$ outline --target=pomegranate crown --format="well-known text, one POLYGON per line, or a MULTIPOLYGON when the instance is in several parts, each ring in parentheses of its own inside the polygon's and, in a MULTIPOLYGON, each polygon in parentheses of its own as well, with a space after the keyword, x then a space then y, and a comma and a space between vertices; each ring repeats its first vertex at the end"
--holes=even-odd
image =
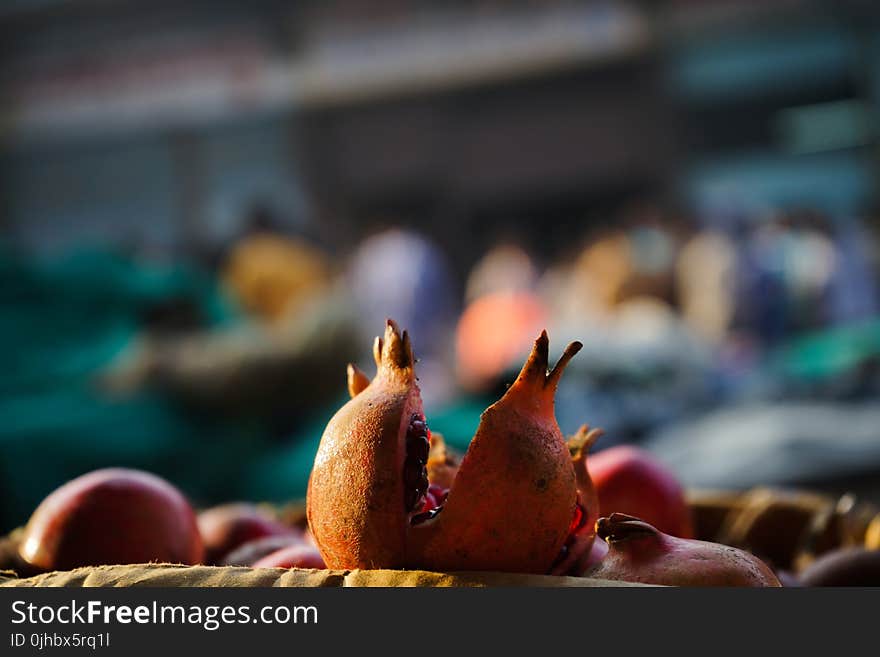
POLYGON ((656 537, 660 533, 657 529, 648 523, 636 517, 622 513, 612 513, 610 516, 599 518, 596 524, 597 535, 603 540, 610 544, 641 537, 656 537))
POLYGON ((575 461, 585 460, 589 451, 598 439, 604 435, 604 430, 600 428, 596 428, 590 429, 589 425, 584 424, 568 439, 567 444, 569 450, 572 457, 575 461))
POLYGON ((384 338, 377 336, 374 341, 373 354, 378 369, 384 366, 400 369, 412 369, 415 362, 409 336, 407 330, 401 331, 395 321, 387 318, 384 338))
MULTIPOLYGON (((389 373, 402 378, 404 382, 410 383, 414 377, 414 368, 415 360, 409 336, 406 330, 401 331, 395 321, 389 318, 386 322, 386 327, 384 337, 376 337, 373 346, 373 354, 377 369, 377 374, 389 373)), ((347 379, 349 394, 353 398, 367 387, 371 381, 368 375, 355 365, 350 362, 347 367, 347 379)))
POLYGON ((570 343, 566 348, 553 368, 549 370, 549 339, 545 329, 536 340, 529 356, 518 376, 505 395, 508 398, 523 394, 541 399, 546 403, 551 404, 562 373, 575 354, 579 352, 583 345, 577 341, 570 343))
POLYGON ((517 380, 524 379, 538 382, 542 387, 555 389, 563 371, 572 358, 580 351, 583 345, 578 341, 573 342, 568 345, 553 368, 549 370, 549 339, 545 329, 536 340, 533 348, 517 380))

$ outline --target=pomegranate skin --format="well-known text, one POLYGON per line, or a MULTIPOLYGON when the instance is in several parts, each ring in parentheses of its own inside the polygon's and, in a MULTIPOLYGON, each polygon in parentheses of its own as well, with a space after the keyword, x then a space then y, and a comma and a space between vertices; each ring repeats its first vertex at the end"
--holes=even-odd
POLYGON ((195 513, 186 498, 173 486, 157 476, 141 471, 118 468, 110 468, 91 472, 68 482, 50 494, 36 509, 25 528, 19 550, 20 557, 30 565, 42 570, 66 570, 84 566, 157 562, 193 565, 202 562, 203 545, 197 526, 195 513))
POLYGON ((589 554, 586 557, 583 563, 584 567, 584 571, 596 566, 607 556, 609 549, 608 544, 603 540, 595 540, 592 544, 589 554))
POLYGON ((255 539, 245 543, 233 550, 218 561, 217 565, 224 566, 252 566, 263 558, 275 552, 293 546, 300 545, 315 546, 296 535, 272 535, 255 539))
POLYGON ((824 554, 806 568, 799 576, 803 586, 812 587, 834 586, 839 587, 864 586, 880 586, 880 551, 851 547, 835 549, 824 554))
POLYGON ((490 570, 544 574, 551 568, 567 538, 577 502, 577 484, 571 455, 555 419, 554 396, 563 369, 581 347, 580 343, 569 344, 554 369, 548 373, 549 339, 543 331, 518 377, 502 398, 483 413, 476 433, 460 464, 442 512, 432 519, 413 528, 409 566, 437 570, 490 570))
POLYGON ((402 475, 406 455, 405 436, 411 416, 422 414, 422 404, 414 373, 414 360, 407 332, 401 333, 395 323, 388 320, 384 338, 377 338, 373 349, 378 372, 372 381, 353 366, 349 366, 349 390, 352 397, 332 418, 323 433, 309 481, 307 495, 307 516, 312 535, 328 568, 337 569, 372 568, 399 568, 405 566, 409 515, 405 507, 406 491, 402 475))
POLYGON ((252 565, 256 568, 299 568, 322 569, 326 567, 324 561, 316 548, 305 544, 297 544, 279 550, 264 557, 252 565))
POLYGON ((684 539, 664 534, 646 522, 628 515, 616 513, 597 522, 597 535, 608 543, 609 551, 598 564, 587 570, 585 576, 611 580, 673 586, 700 587, 780 587, 781 584, 770 568, 758 558, 746 552, 729 546, 690 539, 684 539))
POLYGON ((297 531, 275 520, 252 504, 244 503, 229 503, 207 509, 198 514, 197 519, 199 529, 204 545, 206 563, 213 564, 217 563, 225 556, 243 544, 262 537, 276 535, 298 535, 297 531))
POLYGON ((601 429, 590 429, 588 425, 584 425, 567 441, 575 473, 577 486, 577 511, 562 551, 550 571, 554 575, 579 575, 592 564, 595 544, 605 542, 595 540, 595 524, 599 516, 599 504, 597 494, 587 467, 587 456, 590 448, 603 433, 601 429))
POLYGON ((685 497, 684 489, 672 472, 646 451, 630 446, 616 446, 602 450, 591 455, 588 466, 598 496, 600 513, 605 516, 615 513, 623 513, 643 519, 661 532, 682 538, 694 538, 692 513, 685 497))
POLYGON ((373 347, 378 372, 372 381, 355 367, 349 365, 348 382, 352 399, 335 414, 324 431, 309 481, 307 511, 310 530, 327 567, 335 569, 372 568, 413 568, 443 570, 500 570, 545 574, 560 552, 576 513, 578 494, 574 463, 554 417, 554 396, 562 370, 580 348, 580 343, 569 344, 556 366, 548 372, 549 339, 543 332, 521 372, 504 397, 486 410, 468 450, 460 462, 446 451, 438 435, 432 446, 414 373, 414 360, 408 336, 389 319, 384 336, 373 347), (431 484, 449 489, 441 506, 426 512, 422 510, 431 484))

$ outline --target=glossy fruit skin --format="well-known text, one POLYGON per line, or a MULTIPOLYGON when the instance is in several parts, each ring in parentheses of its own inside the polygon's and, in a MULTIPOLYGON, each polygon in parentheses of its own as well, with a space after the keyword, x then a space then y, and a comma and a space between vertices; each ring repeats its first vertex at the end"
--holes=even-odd
POLYGON ((412 528, 413 556, 410 566, 442 571, 465 570, 488 570, 545 574, 551 568, 568 536, 578 497, 576 476, 569 450, 555 419, 554 406, 555 391, 564 368, 581 347, 580 343, 569 344, 555 367, 549 371, 549 339, 543 331, 517 378, 501 399, 483 413, 475 435, 460 465, 442 512, 436 518, 412 528))
POLYGON ((799 578, 803 586, 812 587, 836 586, 840 587, 863 586, 880 586, 880 550, 871 550, 860 548, 849 547, 836 549, 821 556, 800 573, 799 578))
POLYGON ((758 558, 746 552, 729 546, 690 539, 684 539, 664 534, 642 520, 623 514, 613 514, 606 518, 600 518, 597 524, 597 533, 609 546, 608 552, 600 562, 586 571, 585 576, 611 580, 673 586, 704 587, 780 587, 780 582, 770 568, 758 558))
POLYGON ((197 519, 199 529, 205 548, 205 562, 211 564, 218 563, 222 558, 240 546, 250 541, 267 536, 280 535, 299 535, 299 531, 282 524, 252 504, 244 503, 229 503, 207 509, 198 514, 197 519))
POLYGON ((322 569, 326 567, 319 551, 314 547, 304 544, 297 544, 283 548, 264 557, 253 564, 254 568, 305 568, 322 569))
POLYGON ((607 555, 609 551, 608 544, 603 540, 596 540, 592 543, 590 551, 583 563, 584 567, 582 572, 583 572, 597 566, 607 555))
POLYGON ((65 570, 83 566, 156 562, 196 565, 203 561, 203 545, 197 526, 195 513, 187 500, 175 487, 155 475, 131 469, 111 468, 91 472, 66 483, 46 497, 32 515, 25 529, 19 550, 20 557, 31 566, 44 570, 65 570))
POLYGON ((217 565, 224 566, 244 566, 251 567, 260 560, 270 554, 289 547, 300 545, 315 547, 303 538, 296 535, 285 535, 266 536, 252 540, 241 545, 227 554, 218 561, 217 565))
POLYGON ((685 496, 685 491, 672 472, 646 451, 632 446, 615 446, 595 453, 590 457, 588 467, 598 496, 600 513, 605 516, 615 513, 621 513, 641 518, 664 533, 683 538, 694 538, 692 513, 685 496))
POLYGON ((389 320, 384 337, 373 347, 378 370, 372 381, 355 369, 349 368, 349 390, 353 398, 333 416, 323 435, 310 480, 307 504, 309 525, 328 568, 416 568, 438 570, 498 570, 546 574, 566 539, 577 501, 577 485, 572 459, 555 419, 553 405, 555 390, 563 368, 582 345, 570 344, 557 365, 548 373, 549 338, 543 332, 518 378, 501 399, 486 410, 468 450, 454 471, 448 496, 441 512, 429 519, 417 518, 408 504, 403 477, 407 430, 413 417, 424 418, 408 336, 389 320))

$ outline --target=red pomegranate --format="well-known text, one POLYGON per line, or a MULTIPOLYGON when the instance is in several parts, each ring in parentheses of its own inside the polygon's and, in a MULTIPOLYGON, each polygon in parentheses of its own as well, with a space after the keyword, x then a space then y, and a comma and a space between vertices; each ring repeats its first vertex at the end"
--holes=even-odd
POLYGON ((84 566, 157 562, 196 564, 202 561, 203 547, 194 512, 186 498, 175 487, 155 475, 135 470, 114 468, 94 471, 68 482, 50 494, 36 509, 25 528, 19 550, 21 558, 30 565, 43 570, 64 570, 84 566))
POLYGON ((564 367, 581 347, 580 343, 569 344, 556 366, 548 372, 549 341, 545 332, 539 337, 522 371, 503 397, 483 413, 479 427, 454 476, 444 504, 423 512, 429 485, 427 466, 431 444, 414 371, 414 359, 409 338, 389 319, 384 338, 377 338, 374 349, 378 373, 371 382, 355 368, 349 368, 349 388, 354 397, 330 419, 321 440, 309 483, 307 510, 309 525, 324 560, 329 568, 392 568, 409 567, 439 570, 503 570, 513 572, 547 573, 565 543, 578 509, 577 481, 573 461, 554 416, 554 394, 564 367))
POLYGON ((303 545, 315 547, 303 537, 292 534, 272 535, 259 538, 246 542, 230 552, 219 560, 216 565, 225 566, 254 566, 257 562, 270 554, 289 547, 303 545))
POLYGON ((240 502, 220 505, 201 512, 197 518, 198 526, 205 548, 205 561, 210 564, 218 563, 223 557, 245 543, 258 538, 275 535, 299 535, 300 532, 279 522, 253 504, 240 502))
POLYGON ((756 557, 744 551, 725 545, 689 539, 684 539, 664 534, 646 522, 625 514, 614 513, 597 521, 597 535, 608 543, 608 554, 597 564, 586 571, 585 576, 611 580, 675 586, 777 587, 782 585, 770 568, 756 557))
POLYGON ((672 472, 646 451, 632 446, 616 446, 599 451, 590 457, 589 470, 598 496, 600 514, 622 513, 642 518, 662 532, 683 538, 693 538, 693 523, 691 510, 686 500, 684 489, 672 472))
POLYGON ((283 548, 264 557, 253 564, 254 568, 305 568, 322 569, 326 567, 318 550, 310 545, 302 544, 297 544, 283 548))

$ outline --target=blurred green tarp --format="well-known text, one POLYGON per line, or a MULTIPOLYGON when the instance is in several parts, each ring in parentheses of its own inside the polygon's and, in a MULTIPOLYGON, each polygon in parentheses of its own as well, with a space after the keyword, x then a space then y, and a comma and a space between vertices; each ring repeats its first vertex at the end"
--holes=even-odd
POLYGON ((168 299, 184 299, 198 309, 198 314, 208 326, 218 326, 235 320, 235 313, 208 275, 182 265, 167 266, 147 265, 108 251, 89 248, 49 261, 30 260, 7 250, 0 250, 0 360, 3 364, 0 391, 0 530, 24 522, 32 509, 47 493, 68 479, 95 468, 120 465, 151 470, 172 480, 197 500, 235 494, 233 476, 242 459, 259 450, 259 433, 253 423, 221 421, 178 408, 172 401, 149 391, 115 399, 97 387, 94 377, 132 342, 150 309, 168 299))

